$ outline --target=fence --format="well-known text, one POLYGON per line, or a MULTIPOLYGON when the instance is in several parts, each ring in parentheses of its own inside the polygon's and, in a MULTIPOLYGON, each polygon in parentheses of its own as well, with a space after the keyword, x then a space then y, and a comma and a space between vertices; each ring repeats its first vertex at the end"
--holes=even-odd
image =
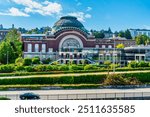
MULTIPOLYGON (((45 95, 40 95, 40 99, 43 100, 95 100, 93 99, 97 100, 101 100, 116 99, 150 99, 150 92, 126 92, 124 93, 89 93, 85 94, 87 93, 83 94, 61 94, 45 95)), ((13 100, 19 100, 19 95, 14 95, 8 94, 10 95, 0 95, 0 96, 9 98, 13 100)))

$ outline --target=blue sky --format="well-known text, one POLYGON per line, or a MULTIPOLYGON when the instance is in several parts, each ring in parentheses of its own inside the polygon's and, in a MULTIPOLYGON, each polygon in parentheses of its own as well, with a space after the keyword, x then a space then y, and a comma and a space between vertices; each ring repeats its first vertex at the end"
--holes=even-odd
POLYGON ((52 27, 55 22, 62 16, 67 15, 72 15, 78 17, 78 18, 84 25, 88 30, 93 29, 99 30, 104 29, 108 29, 110 26, 113 31, 118 30, 124 30, 128 28, 143 28, 150 29, 150 0, 0 0, 0 24, 4 24, 2 25, 7 28, 12 26, 10 25, 15 23, 15 27, 23 27, 29 29, 37 27, 47 26, 51 26, 52 27))

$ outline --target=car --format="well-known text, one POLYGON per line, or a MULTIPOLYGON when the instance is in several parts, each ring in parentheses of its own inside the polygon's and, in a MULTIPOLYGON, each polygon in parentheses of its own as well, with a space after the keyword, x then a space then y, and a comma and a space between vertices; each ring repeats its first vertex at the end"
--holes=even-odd
POLYGON ((29 100, 36 99, 40 99, 40 96, 38 94, 30 93, 23 93, 25 94, 21 94, 20 97, 21 100, 29 100))

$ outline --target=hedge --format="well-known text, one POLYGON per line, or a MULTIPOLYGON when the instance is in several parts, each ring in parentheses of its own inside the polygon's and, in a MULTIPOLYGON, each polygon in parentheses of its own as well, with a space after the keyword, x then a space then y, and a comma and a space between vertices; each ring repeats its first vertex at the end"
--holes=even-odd
MULTIPOLYGON (((20 78, 0 79, 0 85, 14 85, 21 84, 19 85, 23 84, 25 85, 36 84, 42 84, 40 85, 45 84, 99 84, 103 83, 105 78, 106 78, 106 75, 102 74, 100 75, 91 75, 75 76, 71 76, 55 77, 43 77, 27 78, 20 78)), ((136 73, 124 74, 124 78, 128 78, 130 77, 135 78, 133 77, 137 78, 140 82, 145 83, 150 83, 150 72, 146 72, 148 73, 136 73)))
POLYGON ((30 84, 92 84, 90 83, 95 84, 99 84, 103 82, 105 77, 107 76, 105 75, 85 75, 83 76, 71 76, 55 77, 43 77, 27 78, 20 78, 4 79, 0 79, 0 85, 10 85, 25 84, 23 85, 27 84, 25 85, 30 84))

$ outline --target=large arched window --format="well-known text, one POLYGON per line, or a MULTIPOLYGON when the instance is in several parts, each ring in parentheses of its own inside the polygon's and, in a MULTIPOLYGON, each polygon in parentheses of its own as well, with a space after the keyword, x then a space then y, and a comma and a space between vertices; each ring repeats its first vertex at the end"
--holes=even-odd
POLYGON ((78 40, 71 38, 67 39, 62 43, 62 48, 81 48, 81 46, 78 40))

